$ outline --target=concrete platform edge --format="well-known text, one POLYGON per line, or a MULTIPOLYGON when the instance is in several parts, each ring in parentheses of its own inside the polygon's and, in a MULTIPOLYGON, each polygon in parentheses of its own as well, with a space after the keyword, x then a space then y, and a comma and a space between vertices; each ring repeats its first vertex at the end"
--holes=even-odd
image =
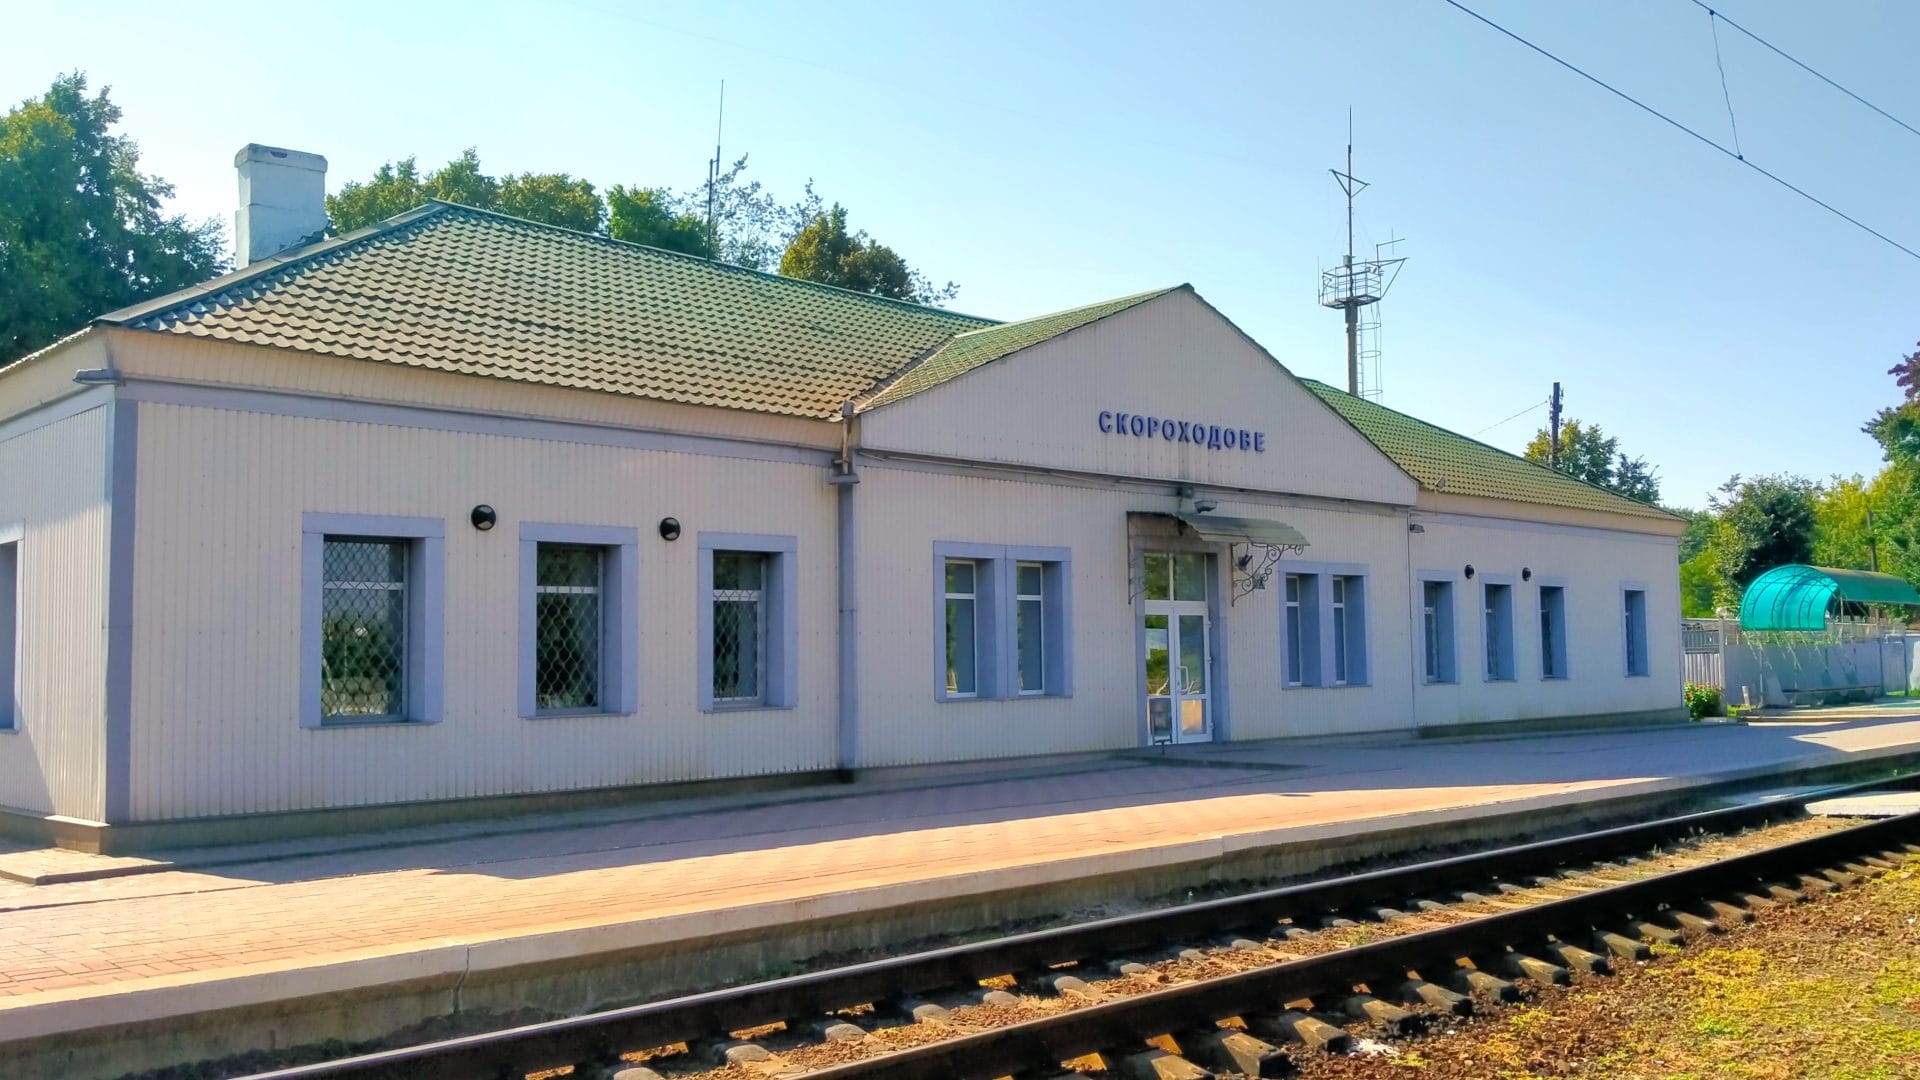
MULTIPOLYGON (((1278 829, 1003 868, 967 876, 963 888, 954 878, 938 878, 805 898, 553 929, 505 938, 446 940, 388 953, 158 978, 108 989, 82 988, 0 1001, 0 1065, 37 1067, 53 1063, 41 1054, 78 1042, 119 1044, 131 1052, 145 1035, 176 1045, 181 1037, 173 1026, 192 1017, 229 1031, 255 1017, 280 1019, 306 1002, 333 1015, 354 1012, 356 1023, 337 1037, 359 1042, 384 1037, 406 1025, 377 1030, 394 1010, 382 1008, 383 990, 414 999, 427 993, 451 1015, 462 1011, 458 988, 533 973, 549 978, 556 969, 661 950, 703 951, 707 942, 774 935, 787 941, 806 937, 816 925, 876 919, 890 912, 978 906, 1006 897, 1030 897, 1077 883, 1153 874, 1207 880, 1211 870, 1239 859, 1309 851, 1325 865, 1339 865, 1343 851, 1412 851, 1496 835, 1525 836, 1550 811, 1575 809, 1596 820, 1652 804, 1701 798, 1758 781, 1808 783, 1920 765, 1920 751, 1894 748, 1783 767, 1757 767, 1690 778, 1672 778, 1392 817, 1278 829)), ((206 1059, 186 1057, 178 1061, 125 1061, 125 1071, 206 1059)), ((60 1075, 118 1075, 85 1070, 60 1075)))

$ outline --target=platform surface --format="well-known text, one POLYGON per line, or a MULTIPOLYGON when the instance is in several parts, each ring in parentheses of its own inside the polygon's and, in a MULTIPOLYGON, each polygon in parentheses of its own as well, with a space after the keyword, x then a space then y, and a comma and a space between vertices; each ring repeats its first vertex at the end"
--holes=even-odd
MULTIPOLYGON (((201 990, 207 1008, 223 999, 210 988, 270 978, 273 993, 324 992, 356 963, 378 959, 390 966, 430 954, 478 965, 591 947, 617 929, 628 945, 648 933, 688 935, 936 897, 1148 865, 1168 865, 1299 837, 1391 827, 1413 814, 1480 814, 1698 784, 1786 768, 1920 751, 1920 708, 1860 718, 1807 716, 1803 722, 1453 740, 1404 738, 1285 741, 1081 759, 1040 774, 1015 762, 958 770, 911 785, 872 783, 703 803, 693 809, 659 806, 506 835, 474 836, 441 829, 398 847, 324 853, 296 844, 248 848, 251 863, 191 866, 64 884, 0 883, 0 1040, 26 1037, 108 1014, 129 1020, 182 1006, 201 990)), ((37 853, 16 851, 0 857, 29 861, 37 853)))

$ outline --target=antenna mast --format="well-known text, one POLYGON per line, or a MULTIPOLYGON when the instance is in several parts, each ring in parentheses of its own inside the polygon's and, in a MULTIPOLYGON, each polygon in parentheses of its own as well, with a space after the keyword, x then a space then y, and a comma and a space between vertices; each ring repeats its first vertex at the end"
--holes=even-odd
POLYGON ((1354 396, 1378 397, 1381 392, 1379 377, 1378 320, 1361 321, 1361 309, 1379 303, 1396 278, 1406 258, 1381 258, 1381 250, 1399 243, 1398 239, 1376 246, 1375 259, 1356 263, 1354 251, 1354 197, 1370 185, 1352 176, 1352 115, 1349 109, 1349 134, 1346 171, 1330 170, 1346 197, 1347 248, 1340 268, 1321 272, 1320 304, 1344 311, 1347 341, 1347 391, 1354 396))
POLYGON ((724 79, 720 84, 719 105, 716 126, 716 145, 714 155, 709 164, 709 169, 706 230, 709 258, 715 257, 715 204, 721 157, 721 143, 724 120, 724 79))

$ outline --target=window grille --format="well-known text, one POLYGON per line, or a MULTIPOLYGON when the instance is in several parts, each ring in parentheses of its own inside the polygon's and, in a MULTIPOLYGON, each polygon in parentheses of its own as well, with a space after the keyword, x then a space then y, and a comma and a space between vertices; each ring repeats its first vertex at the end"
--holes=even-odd
POLYGON ((321 666, 322 717, 343 720, 399 719, 406 715, 407 622, 408 618, 407 542, 384 539, 328 536, 325 540, 323 563, 321 666))
POLYGON ((602 708, 604 619, 603 592, 605 550, 595 547, 541 542, 536 552, 536 582, 535 705, 542 712, 586 711, 602 708))
POLYGON ((718 705, 757 705, 766 702, 766 589, 768 556, 763 553, 714 551, 712 558, 713 700, 718 705))
POLYGON ((1045 668, 1046 648, 1044 629, 1044 569, 1041 563, 1023 562, 1016 566, 1017 625, 1016 629, 1019 675, 1019 692, 1023 694, 1042 694, 1046 692, 1045 668))
POLYGON ((978 692, 977 564, 970 560, 948 559, 944 566, 946 641, 947 692, 951 697, 975 696, 978 692))

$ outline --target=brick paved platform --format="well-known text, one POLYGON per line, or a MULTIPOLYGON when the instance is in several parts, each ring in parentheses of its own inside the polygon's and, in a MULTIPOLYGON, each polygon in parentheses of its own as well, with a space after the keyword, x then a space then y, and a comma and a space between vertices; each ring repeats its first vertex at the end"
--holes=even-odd
MULTIPOLYGON (((881 780, 683 814, 657 805, 643 813, 514 834, 464 837, 442 830, 429 842, 356 851, 250 849, 260 859, 40 886, 0 881, 0 1062, 9 1041, 445 974, 457 974, 647 945, 1163 865, 1195 863, 1249 849, 1767 775, 1794 769, 1920 753, 1920 709, 1857 718, 1805 717, 1804 721, 1482 740, 1320 740, 1140 752, 1063 764, 1041 776, 1009 764, 906 787, 881 780)), ((30 863, 34 852, 0 856, 30 863)))

